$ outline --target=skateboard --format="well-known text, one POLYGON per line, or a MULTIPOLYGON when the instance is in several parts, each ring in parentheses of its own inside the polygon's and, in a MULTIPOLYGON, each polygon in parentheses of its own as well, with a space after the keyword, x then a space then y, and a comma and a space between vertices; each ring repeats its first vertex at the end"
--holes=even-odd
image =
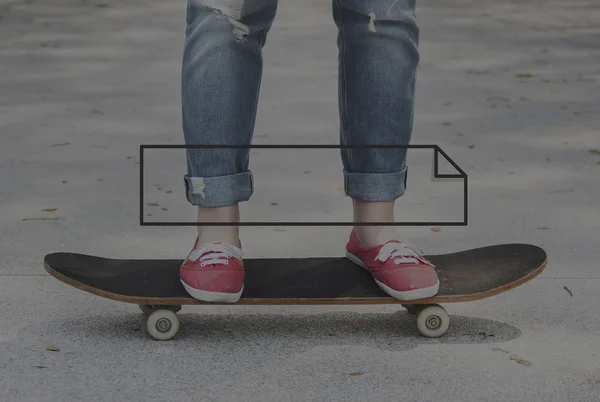
MULTIPOLYGON (((482 299, 505 292, 529 281, 541 273, 547 264, 547 254, 541 247, 525 244, 504 244, 478 248, 447 254, 425 256, 436 266, 441 287, 435 297, 406 301, 394 299, 381 290, 368 272, 345 257, 307 258, 269 258, 245 259, 245 285, 242 297, 236 304, 245 305, 399 304, 416 317, 417 330, 426 337, 440 337, 449 329, 450 317, 440 303, 466 302, 482 299)), ((180 259, 145 260, 139 259, 112 259, 74 253, 60 252, 45 255, 44 264, 46 271, 59 280, 78 289, 109 299, 138 305, 145 315, 145 332, 158 341, 172 339, 180 329, 177 314, 183 305, 217 304, 203 302, 190 297, 184 289, 179 278, 180 259)))

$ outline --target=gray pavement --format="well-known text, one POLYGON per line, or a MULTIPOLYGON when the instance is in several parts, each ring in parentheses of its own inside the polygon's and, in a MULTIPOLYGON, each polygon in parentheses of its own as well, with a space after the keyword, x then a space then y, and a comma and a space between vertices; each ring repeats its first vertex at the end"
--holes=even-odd
MULTIPOLYGON (((195 228, 139 227, 138 213, 139 144, 182 144, 179 104, 179 70, 183 42, 185 1, 131 1, 0 0, 0 363, 0 401, 308 401, 600 401, 600 284, 598 240, 600 233, 600 8, 594 0, 550 1, 419 1, 422 61, 419 72, 414 144, 437 144, 469 174, 470 206, 468 227, 408 227, 400 229, 405 239, 433 254, 503 242, 532 242, 549 250, 549 266, 539 278, 515 290, 481 301, 447 306, 454 322, 444 339, 420 338, 407 314, 394 306, 197 307, 183 309, 181 335, 169 342, 155 342, 143 336, 138 308, 79 292, 49 277, 41 267, 44 254, 64 250, 114 257, 183 258, 192 244, 195 228)), ((335 29, 329 2, 283 0, 265 50, 265 72, 255 138, 257 144, 338 142, 335 29)), ((336 150, 298 151, 255 151, 250 165, 256 176, 256 195, 241 208, 246 220, 350 220, 352 207, 342 194, 341 163, 336 150)), ((348 227, 244 227, 241 232, 247 257, 342 256, 348 227)), ((461 220, 461 183, 430 183, 431 151, 416 150, 410 152, 408 193, 398 204, 398 220, 461 220)), ((195 212, 185 201, 182 188, 185 160, 182 151, 148 151, 144 203, 146 220, 192 220, 195 212)))

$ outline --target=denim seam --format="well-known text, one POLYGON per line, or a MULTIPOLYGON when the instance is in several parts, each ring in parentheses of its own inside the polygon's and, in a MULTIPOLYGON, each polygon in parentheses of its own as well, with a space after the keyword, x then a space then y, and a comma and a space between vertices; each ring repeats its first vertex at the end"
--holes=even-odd
POLYGON ((188 28, 191 23, 190 15, 191 11, 192 5, 191 6, 193 0, 189 0, 187 1, 186 14, 186 26, 187 24, 188 28))
MULTIPOLYGON (((341 18, 338 30, 340 40, 339 59, 340 89, 341 107, 340 118, 340 127, 342 139, 345 139, 344 144, 351 144, 351 140, 350 131, 348 127, 348 120, 347 116, 348 110, 347 103, 346 62, 345 64, 346 46, 344 27, 347 16, 345 13, 344 7, 340 4, 340 0, 334 0, 341 18)), ((353 170, 352 150, 348 148, 345 148, 340 151, 346 156, 350 170, 353 170)), ((347 176, 344 180, 345 193, 347 193, 348 185, 349 182, 347 176)))

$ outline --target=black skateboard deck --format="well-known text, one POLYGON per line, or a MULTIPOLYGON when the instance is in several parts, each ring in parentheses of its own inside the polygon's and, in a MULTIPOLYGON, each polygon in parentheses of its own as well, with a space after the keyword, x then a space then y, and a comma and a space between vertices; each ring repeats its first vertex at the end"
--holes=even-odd
MULTIPOLYGON (((390 297, 380 289, 368 272, 344 257, 314 258, 272 258, 244 259, 245 283, 242 298, 235 304, 401 304, 412 314, 416 314, 419 331, 427 336, 440 336, 447 330, 449 319, 447 313, 438 303, 474 301, 501 293, 531 280, 545 268, 548 256, 542 248, 526 244, 505 244, 484 247, 447 254, 426 256, 436 267, 440 281, 440 289, 435 297, 410 301, 401 301, 390 297)), ((44 260, 45 269, 60 281, 87 292, 110 299, 137 304, 148 316, 148 330, 155 339, 168 339, 175 335, 179 324, 175 314, 184 305, 209 304, 189 297, 178 278, 181 259, 148 260, 134 259, 113 259, 73 253, 60 252, 47 255, 44 260)))

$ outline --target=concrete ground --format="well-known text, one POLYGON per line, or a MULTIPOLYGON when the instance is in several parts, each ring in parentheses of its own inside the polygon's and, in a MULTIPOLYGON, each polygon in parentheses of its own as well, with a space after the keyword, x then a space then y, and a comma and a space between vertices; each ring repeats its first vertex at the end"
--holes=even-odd
MULTIPOLYGON (((515 290, 481 301, 446 306, 454 321, 446 337, 431 340, 418 336, 410 317, 397 306, 185 307, 179 337, 169 342, 155 342, 142 335, 137 307, 85 294, 48 276, 41 265, 45 253, 69 251, 116 257, 183 258, 193 241, 194 227, 140 227, 138 219, 139 144, 181 144, 179 74, 185 19, 185 1, 59 0, 0 1, 0 334, 0 400, 4 402, 47 401, 439 401, 600 401, 600 284, 598 240, 600 224, 600 8, 594 0, 419 1, 422 61, 419 72, 414 144, 437 144, 469 174, 469 225, 432 231, 430 227, 402 227, 403 238, 433 254, 498 243, 521 242, 538 244, 549 251, 549 266, 539 278, 515 290)), ((255 138, 257 144, 336 144, 338 139, 335 30, 329 1, 283 1, 265 50, 265 72, 255 138)), ((245 220, 350 220, 351 208, 341 189, 341 166, 337 150, 253 152, 251 166, 256 176, 256 196, 242 207, 245 220)), ((342 256, 348 227, 243 227, 242 234, 247 257, 342 256)), ((398 204, 398 220, 461 221, 461 183, 430 183, 431 151, 416 150, 410 152, 408 192, 398 204)), ((181 184, 186 161, 180 150, 150 151, 146 157, 145 217, 148 221, 193 220, 194 211, 185 200, 181 184)))

